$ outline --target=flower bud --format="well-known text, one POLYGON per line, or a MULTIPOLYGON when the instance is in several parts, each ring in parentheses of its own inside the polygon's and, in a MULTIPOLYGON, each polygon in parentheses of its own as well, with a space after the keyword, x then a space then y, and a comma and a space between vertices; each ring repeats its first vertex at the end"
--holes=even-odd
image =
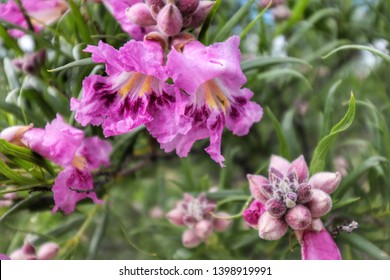
POLYGON ((321 231, 324 227, 322 221, 319 219, 313 219, 311 224, 311 228, 312 230, 317 232, 321 231))
POLYGON ((193 248, 199 245, 200 244, 202 240, 196 235, 194 230, 193 229, 189 229, 185 231, 182 236, 182 242, 184 247, 189 248, 193 248))
POLYGON ((309 174, 308 169, 308 167, 305 160, 303 156, 302 155, 292 162, 288 170, 288 174, 292 173, 296 174, 296 178, 297 178, 299 183, 305 182, 307 179, 309 174))
POLYGON ((290 227, 295 230, 303 230, 307 228, 308 228, 311 223, 311 214, 309 210, 309 209, 302 205, 297 205, 297 206, 289 210, 288 211, 285 216, 285 220, 290 227))
POLYGON ((45 59, 46 53, 47 52, 43 49, 36 52, 28 54, 21 58, 17 58, 12 61, 13 65, 17 68, 23 72, 27 74, 35 74, 43 63, 45 59))
POLYGON ((203 23, 206 19, 212 8, 215 3, 216 2, 210 1, 200 1, 198 6, 194 13, 191 15, 191 19, 188 22, 185 27, 188 28, 196 28, 202 25, 203 23))
POLYGON ((154 6, 158 6, 156 7, 162 8, 165 4, 163 0, 145 0, 146 5, 150 6, 148 7, 154 6))
POLYGON ((248 173, 247 178, 249 182, 250 191, 253 197, 258 200, 265 203, 271 196, 272 195, 273 191, 268 189, 272 189, 271 185, 266 191, 262 192, 261 187, 264 185, 268 185, 269 184, 268 180, 264 177, 259 175, 253 175, 249 174, 248 173), (271 191, 271 195, 270 194, 271 191))
POLYGON ((259 201, 256 200, 251 203, 251 204, 243 213, 243 217, 247 224, 252 227, 254 228, 258 228, 258 225, 260 217, 261 217, 266 210, 265 209, 265 205, 259 201))
POLYGON ((152 32, 150 32, 144 36, 144 40, 153 41, 157 42, 161 45, 162 49, 165 49, 168 45, 167 37, 160 33, 161 32, 154 31, 152 32))
POLYGON ((267 240, 276 240, 280 238, 286 233, 288 229, 288 225, 282 220, 271 216, 268 212, 265 212, 261 217, 258 224, 259 234, 260 238, 267 240))
POLYGON ((184 215, 183 211, 179 208, 174 208, 166 214, 166 218, 168 219, 170 223, 175 225, 180 226, 184 225, 184 215))
POLYGON ((272 185, 261 185, 260 188, 261 192, 266 199, 268 200, 269 198, 273 197, 274 193, 274 191, 272 185))
POLYGON ((288 192, 290 193, 287 193, 285 197, 285 201, 287 208, 291 208, 295 207, 297 199, 297 194, 293 192, 288 192))
POLYGON ((183 21, 182 16, 178 8, 174 5, 170 3, 169 3, 165 6, 164 6, 158 14, 157 19, 157 25, 160 30, 161 31, 168 36, 173 36, 179 33, 181 30, 183 26, 183 21))
POLYGON ((176 5, 182 14, 184 16, 189 15, 196 11, 197 8, 199 4, 200 0, 175 0, 176 5))
POLYGON ((311 185, 307 184, 304 183, 304 184, 299 185, 297 189, 297 202, 301 204, 302 204, 306 203, 310 201, 312 197, 312 189, 311 185))
POLYGON ((59 246, 56 243, 52 242, 46 242, 48 243, 44 243, 39 249, 37 253, 37 258, 40 260, 51 260, 55 258, 59 250, 59 246))
POLYGON ((336 190, 339 185, 341 180, 341 176, 340 172, 334 172, 336 173, 330 172, 321 172, 314 175, 310 178, 309 183, 314 189, 319 189, 329 194, 336 190))
POLYGON ((211 222, 207 220, 202 220, 195 225, 195 234, 200 238, 203 240, 205 240, 211 235, 213 226, 211 222))
POLYGON ((216 213, 216 215, 221 218, 215 218, 213 221, 213 229, 218 232, 222 232, 226 230, 229 226, 231 222, 228 218, 231 216, 227 213, 223 212, 220 212, 216 213))
POLYGON ((163 218, 164 214, 163 210, 158 206, 156 206, 152 208, 149 213, 151 218, 154 219, 159 219, 163 218))
POLYGON ((266 202, 266 209, 270 215, 276 218, 279 218, 283 216, 286 211, 287 208, 283 201, 280 200, 276 198, 272 198, 266 202))
POLYGON ((307 203, 307 207, 308 207, 310 211, 312 216, 315 218, 321 217, 322 216, 329 212, 332 206, 332 201, 330 196, 326 193, 321 190, 317 189, 313 189, 313 195, 311 200, 307 203))
POLYGON ((284 5, 279 5, 272 9, 272 14, 276 20, 285 20, 289 18, 290 18, 291 14, 291 10, 286 6, 284 5))
POLYGON ((7 141, 12 144, 25 147, 26 146, 23 142, 23 137, 24 133, 32 128, 32 125, 28 126, 14 126, 6 128, 0 132, 0 139, 3 139, 7 141))
POLYGON ((172 38, 172 45, 177 51, 182 52, 186 44, 192 41, 196 40, 196 39, 192 34, 184 32, 182 32, 172 38))
POLYGON ((29 243, 26 243, 23 247, 18 249, 11 253, 11 254, 9 257, 13 260, 35 260, 36 258, 35 254, 35 250, 33 246, 29 243))
POLYGON ((137 25, 144 27, 154 25, 156 24, 156 21, 149 10, 149 7, 144 3, 137 3, 132 6, 126 9, 125 13, 126 17, 130 19, 131 21, 137 25))

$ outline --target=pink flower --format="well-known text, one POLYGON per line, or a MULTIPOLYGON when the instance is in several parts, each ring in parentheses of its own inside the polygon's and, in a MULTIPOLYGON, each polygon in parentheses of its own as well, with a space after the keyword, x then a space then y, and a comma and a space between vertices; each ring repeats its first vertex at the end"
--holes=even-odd
POLYGON ((12 259, 7 256, 8 255, 3 254, 0 254, 0 260, 10 260, 12 259))
POLYGON ((178 133, 188 130, 176 109, 177 98, 172 91, 164 81, 168 78, 163 64, 164 60, 164 52, 158 43, 149 41, 139 42, 131 40, 118 50, 102 42, 97 46, 88 46, 86 50, 92 53, 92 59, 96 62, 105 63, 108 76, 93 75, 86 78, 83 83, 83 96, 81 100, 71 99, 71 109, 76 111, 75 119, 84 126, 88 124, 98 125, 102 124, 105 137, 126 133, 141 125, 145 125, 157 139, 171 139, 178 133))
POLYGON ((59 246, 56 243, 52 242, 47 242, 41 245, 37 253, 33 245, 27 242, 22 247, 17 249, 10 254, 10 256, 4 255, 5 254, 0 254, 0 260, 51 260, 55 258, 56 257, 59 250, 59 246))
POLYGON ((222 131, 225 126, 236 135, 241 136, 247 134, 254 122, 258 122, 262 116, 262 108, 249 99, 254 95, 249 89, 241 88, 247 80, 240 67, 239 36, 234 36, 223 43, 217 43, 207 47, 196 41, 189 42, 185 46, 182 53, 173 48, 168 55, 167 67, 170 75, 174 82, 176 87, 181 89, 188 93, 184 114, 189 120, 191 128, 184 133, 180 133, 170 141, 159 141, 163 149, 168 152, 175 150, 180 157, 187 156, 194 142, 201 139, 210 138, 210 144, 206 151, 212 158, 222 166, 224 158, 221 154, 222 131))
POLYGON ((336 243, 332 237, 326 229, 322 229, 321 231, 317 232, 309 230, 304 233, 301 248, 302 260, 342 260, 341 255, 336 243))
POLYGON ((129 34, 133 39, 138 40, 142 40, 145 35, 150 32, 156 29, 149 27, 142 27, 137 25, 130 20, 126 15, 126 10, 134 5, 138 3, 142 3, 142 0, 103 0, 103 3, 118 22, 121 26, 123 30, 129 34))
MULTIPOLYGON (((68 8, 67 3, 63 0, 22 0, 21 2, 28 15, 36 33, 40 31, 45 27, 43 26, 49 25, 57 21, 68 8)), ((0 18, 4 20, 24 28, 28 30, 28 25, 26 20, 15 0, 9 0, 8 2, 0 5, 0 18)), ((16 37, 21 37, 24 33, 21 31, 16 29, 12 29, 9 31, 11 36, 16 37)))
POLYGON ((215 210, 216 206, 215 203, 208 201, 204 193, 202 193, 196 198, 188 194, 184 194, 184 200, 177 202, 176 207, 166 214, 167 219, 173 224, 179 226, 187 226, 188 229, 183 233, 182 238, 183 245, 188 248, 192 248, 198 246, 201 242, 205 242, 209 238, 213 231, 225 231, 231 223, 227 219, 229 214, 222 212, 218 212, 214 217, 211 213, 215 210))
POLYGON ((97 197, 93 187, 92 171, 100 167, 109 165, 109 155, 112 149, 111 144, 96 137, 85 138, 84 132, 65 123, 60 115, 58 115, 51 123, 46 125, 45 129, 33 128, 24 133, 22 142, 34 151, 64 168, 58 175, 52 189, 54 196, 55 206, 52 211, 53 213, 60 209, 69 214, 74 211, 77 202, 85 198, 90 198, 96 203, 103 203, 97 197))
POLYGON ((248 209, 244 211, 243 216, 247 223, 258 230, 261 238, 269 240, 276 240, 283 236, 287 231, 289 227, 294 230, 302 246, 303 258, 307 259, 312 257, 321 258, 322 245, 318 245, 317 242, 324 242, 330 244, 330 253, 324 251, 324 258, 330 258, 332 252, 335 252, 334 247, 338 250, 332 238, 324 228, 319 218, 329 212, 332 206, 332 201, 329 194, 337 188, 341 180, 341 176, 339 172, 334 173, 330 172, 322 172, 315 174, 310 178, 308 168, 303 156, 300 156, 291 163, 279 156, 272 156, 270 161, 269 174, 268 178, 258 175, 248 175, 249 184, 251 193, 255 200, 248 209))

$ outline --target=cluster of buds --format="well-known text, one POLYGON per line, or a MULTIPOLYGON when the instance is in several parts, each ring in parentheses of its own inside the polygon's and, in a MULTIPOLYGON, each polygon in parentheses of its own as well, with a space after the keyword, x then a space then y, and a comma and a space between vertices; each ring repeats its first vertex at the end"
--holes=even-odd
POLYGON ((135 24, 142 27, 156 27, 164 35, 170 37, 177 35, 184 29, 192 29, 201 26, 214 4, 214 1, 186 0, 145 0, 145 2, 138 3, 133 5, 126 10, 126 16, 135 24))
POLYGON ((216 204, 207 200, 206 195, 203 193, 196 198, 188 194, 184 194, 184 200, 177 202, 176 207, 166 214, 166 218, 173 224, 179 226, 186 226, 189 228, 182 234, 182 242, 185 247, 190 248, 198 246, 201 242, 205 242, 209 238, 213 231, 221 232, 226 230, 231 222, 227 219, 229 215, 224 212, 217 212, 214 216, 212 214, 216 207, 216 204))
POLYGON ((288 161, 278 156, 272 156, 270 166, 268 179, 259 175, 248 175, 251 193, 255 200, 249 208, 244 213, 244 218, 249 225, 259 230, 259 236, 264 239, 269 240, 276 240, 283 236, 287 231, 289 227, 296 232, 299 241, 305 231, 312 231, 319 232, 323 230, 323 225, 319 218, 329 212, 332 206, 332 200, 329 194, 333 192, 338 186, 341 180, 341 176, 339 172, 334 173, 328 172, 317 173, 309 179, 308 168, 302 155, 290 164, 288 161))
POLYGON ((57 255, 59 250, 59 246, 56 243, 52 242, 49 242, 42 244, 37 252, 36 251, 33 245, 29 243, 24 244, 21 248, 17 249, 9 255, 9 257, 3 254, 0 254, 0 259, 7 260, 5 259, 16 260, 50 260, 54 259, 57 255))

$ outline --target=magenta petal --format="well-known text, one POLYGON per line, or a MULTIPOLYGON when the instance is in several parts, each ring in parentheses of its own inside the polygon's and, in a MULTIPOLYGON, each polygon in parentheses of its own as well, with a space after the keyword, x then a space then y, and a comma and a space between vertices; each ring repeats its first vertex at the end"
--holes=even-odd
POLYGON ((90 198, 96 203, 103 203, 103 201, 98 199, 93 189, 93 183, 92 176, 89 170, 81 171, 73 167, 67 167, 59 173, 55 181, 54 185, 52 189, 55 203, 55 207, 53 208, 52 213, 56 212, 59 209, 63 210, 67 215, 74 211, 74 210, 78 201, 86 198, 90 198))
POLYGON ((96 63, 102 63, 106 64, 106 71, 109 76, 118 74, 122 72, 124 68, 123 63, 120 59, 119 51, 110 45, 103 42, 99 40, 98 46, 88 45, 84 50, 84 52, 88 52, 92 54, 92 60, 96 63))
POLYGON ((332 237, 326 229, 321 230, 323 231, 318 232, 310 231, 306 231, 303 236, 303 242, 301 250, 303 260, 341 260, 342 258, 339 250, 335 242, 332 237))
POLYGON ((4 254, 0 254, 0 260, 11 260, 8 256, 4 254))
POLYGON ((243 217, 247 224, 252 227, 257 229, 259 220, 262 215, 266 210, 265 209, 265 205, 259 201, 256 200, 251 203, 251 204, 243 213, 243 217))
POLYGON ((221 154, 221 148, 222 134, 224 126, 224 116, 221 114, 212 114, 207 121, 207 128, 209 129, 210 133, 210 144, 205 150, 211 157, 212 159, 218 163, 222 167, 224 167, 223 160, 224 162, 224 158, 221 154))
POLYGON ((96 136, 84 139, 83 144, 81 148, 78 152, 87 160, 88 164, 88 168, 92 169, 96 169, 103 165, 108 167, 110 163, 109 158, 112 150, 112 146, 109 142, 102 140, 96 136))

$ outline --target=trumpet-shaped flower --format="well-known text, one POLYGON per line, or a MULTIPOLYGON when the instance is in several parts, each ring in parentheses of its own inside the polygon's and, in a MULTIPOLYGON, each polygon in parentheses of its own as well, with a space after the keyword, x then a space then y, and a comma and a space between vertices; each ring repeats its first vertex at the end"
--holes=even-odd
MULTIPOLYGON (((21 0, 21 3, 27 14, 33 27, 35 32, 41 31, 44 27, 44 26, 49 25, 57 21, 68 8, 67 3, 63 0, 21 0)), ((22 12, 15 0, 11 0, 3 4, 0 4, 0 18, 11 23, 27 29, 29 28, 28 24, 25 17, 22 12)), ((21 37, 25 32, 15 29, 10 29, 10 35, 14 37, 21 37)))
POLYGON ((106 64, 106 71, 109 76, 92 75, 86 78, 83 83, 83 96, 81 100, 71 99, 71 109, 76 111, 75 119, 84 126, 88 124, 97 125, 102 124, 105 137, 126 133, 141 125, 146 125, 156 137, 172 139, 169 135, 184 132, 188 129, 183 123, 177 131, 176 129, 180 123, 180 114, 175 114, 177 98, 172 91, 164 81, 168 78, 163 64, 164 56, 163 50, 159 44, 151 41, 139 42, 132 40, 118 50, 102 42, 97 46, 88 46, 86 51, 92 53, 92 59, 96 62, 102 62, 106 64))
POLYGON ((339 172, 334 173, 330 172, 322 172, 315 174, 310 178, 307 165, 302 155, 291 163, 279 156, 272 156, 270 161, 269 174, 268 178, 258 175, 248 175, 251 194, 255 200, 251 205, 243 214, 245 221, 251 226, 258 229, 260 238, 271 240, 280 239, 287 231, 288 227, 294 230, 302 247, 302 253, 303 259, 326 259, 330 258, 337 259, 341 259, 340 254, 335 243, 332 238, 323 226, 319 218, 329 212, 332 206, 332 201, 329 194, 337 188, 341 180, 341 176, 339 172), (261 211, 264 207, 265 211, 261 211))
POLYGON ((218 163, 223 166, 224 158, 221 154, 221 143, 222 133, 225 126, 236 135, 241 136, 247 134, 253 123, 258 122, 262 116, 262 108, 257 104, 251 101, 253 94, 249 89, 241 88, 246 82, 246 78, 240 67, 239 36, 233 36, 225 42, 217 43, 207 47, 196 41, 192 41, 186 44, 182 52, 172 48, 168 56, 167 67, 176 87, 181 89, 188 94, 184 114, 190 121, 190 129, 184 133, 179 133, 170 141, 159 141, 162 148, 169 152, 176 149, 177 154, 182 157, 187 156, 194 142, 201 139, 210 138, 210 144, 205 151, 218 163))

